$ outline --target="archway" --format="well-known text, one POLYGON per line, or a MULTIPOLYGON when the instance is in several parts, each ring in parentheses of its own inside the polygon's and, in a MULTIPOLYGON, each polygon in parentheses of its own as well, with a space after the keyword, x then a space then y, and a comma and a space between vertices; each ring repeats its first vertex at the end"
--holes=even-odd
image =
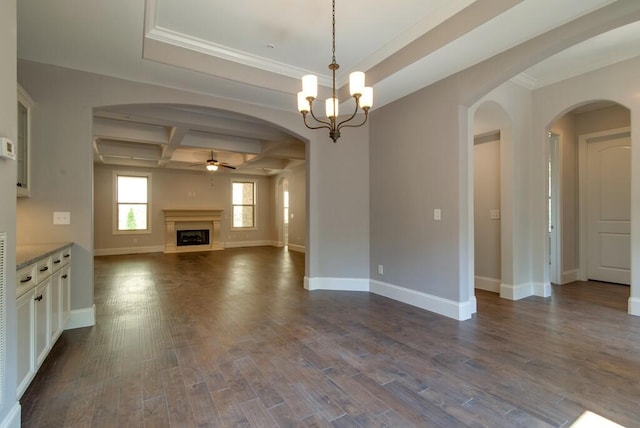
MULTIPOLYGON (((290 184, 289 169, 295 167, 300 172, 293 178, 301 180, 299 188, 305 189, 306 159, 306 141, 289 131, 268 121, 237 112, 199 105, 157 103, 116 105, 93 108, 94 190, 94 251, 96 255, 154 252, 163 251, 163 242, 166 238, 162 210, 174 207, 188 207, 192 209, 215 209, 223 212, 215 235, 220 237, 219 247, 233 247, 275 245, 283 238, 276 219, 283 224, 283 195, 279 194, 278 183, 282 177, 290 184), (154 176, 150 182, 163 189, 148 195, 156 200, 148 205, 153 226, 145 233, 138 236, 113 233, 111 226, 112 204, 112 181, 108 178, 115 173, 115 169, 132 173, 153 172, 154 176), (235 204, 232 200, 232 185, 238 181, 253 188, 253 199, 250 209, 254 219, 238 228, 231 219, 235 204), (207 170, 211 161, 215 169, 207 170)), ((305 235, 307 210, 298 210, 299 235, 305 235)), ((306 206, 306 191, 298 191, 297 205, 306 206)))
MULTIPOLYGON (((557 272, 552 269, 545 273, 551 282, 564 284, 591 279, 631 285, 631 167, 629 151, 631 147, 631 113, 629 109, 612 101, 594 100, 572 106, 554 118, 548 125, 546 134, 558 139, 556 176, 550 179, 553 188, 558 189, 557 206, 555 210, 558 238, 555 253, 553 247, 546 247, 546 256, 556 262, 557 272), (603 184, 600 173, 604 167, 610 168, 603 184), (602 194, 606 197, 607 201, 601 201, 602 194), (607 156, 601 160, 599 155, 607 156), (606 186, 613 186, 606 191, 606 186)), ((552 147, 546 146, 549 160, 553 158, 552 147)), ((549 223, 554 216, 547 216, 549 223)))
POLYGON ((512 299, 518 298, 514 277, 513 236, 513 195, 514 191, 513 180, 513 126, 511 118, 503 107, 497 101, 483 100, 472 111, 473 134, 468 148, 474 156, 469 156, 472 172, 469 178, 473 180, 470 205, 473 209, 472 225, 473 258, 469 260, 470 272, 475 272, 470 294, 475 296, 475 288, 499 293, 501 297, 512 299))

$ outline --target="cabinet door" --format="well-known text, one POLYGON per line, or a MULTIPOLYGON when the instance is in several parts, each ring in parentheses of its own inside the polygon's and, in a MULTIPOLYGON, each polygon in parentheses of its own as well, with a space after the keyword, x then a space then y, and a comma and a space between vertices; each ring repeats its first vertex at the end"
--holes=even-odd
POLYGON ((31 290, 17 299, 17 396, 21 397, 35 374, 34 326, 35 292, 31 290))
POLYGON ((49 295, 50 299, 50 343, 53 344, 61 334, 62 330, 62 301, 61 288, 62 284, 61 271, 58 271, 51 276, 51 282, 49 295))
POLYGON ((17 97, 18 101, 17 105, 18 121, 17 162, 17 196, 30 196, 30 167, 29 163, 30 159, 29 154, 30 146, 30 112, 33 102, 26 92, 18 85, 17 97))
POLYGON ((38 369, 48 353, 50 343, 50 300, 51 276, 48 279, 36 287, 34 300, 35 302, 35 348, 37 365, 38 369))
POLYGON ((61 328, 65 329, 70 317, 70 280, 71 270, 70 263, 62 268, 61 281, 61 287, 62 321, 61 328))

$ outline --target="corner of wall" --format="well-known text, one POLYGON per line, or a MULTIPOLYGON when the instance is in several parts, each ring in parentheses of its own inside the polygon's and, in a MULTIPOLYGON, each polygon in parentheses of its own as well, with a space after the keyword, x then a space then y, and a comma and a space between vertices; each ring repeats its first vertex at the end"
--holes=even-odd
POLYGON ((66 326, 65 325, 65 330, 87 327, 91 327, 95 325, 95 304, 89 308, 85 308, 71 311, 70 318, 66 326))
POLYGON ((628 303, 628 313, 631 315, 640 316, 640 298, 638 298, 630 297, 628 303))
POLYGON ((519 300, 534 295, 533 291, 534 287, 533 284, 528 283, 515 285, 500 283, 500 297, 505 299, 512 300, 519 300))

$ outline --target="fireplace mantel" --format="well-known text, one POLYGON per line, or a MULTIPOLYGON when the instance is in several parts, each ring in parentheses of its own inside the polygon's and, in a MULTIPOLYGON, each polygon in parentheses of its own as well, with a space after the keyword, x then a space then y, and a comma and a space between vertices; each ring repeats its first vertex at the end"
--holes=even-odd
POLYGON ((224 245, 220 240, 220 223, 222 216, 223 210, 203 209, 163 209, 165 220, 165 253, 220 250, 224 249, 224 245), (178 230, 188 230, 195 227, 209 230, 210 241, 210 245, 177 246, 176 235, 178 230))

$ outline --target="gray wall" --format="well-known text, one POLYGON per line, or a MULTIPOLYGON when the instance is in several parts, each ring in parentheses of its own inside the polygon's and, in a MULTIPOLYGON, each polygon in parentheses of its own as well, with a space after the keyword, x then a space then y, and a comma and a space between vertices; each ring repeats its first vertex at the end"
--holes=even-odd
POLYGON ((630 113, 629 109, 621 105, 617 104, 612 106, 584 112, 575 115, 575 130, 576 136, 604 131, 614 129, 628 127, 630 126, 630 113))
MULTIPOLYGON (((11 420, 15 422, 20 420, 19 407, 16 398, 16 344, 16 278, 15 271, 16 261, 15 256, 16 234, 16 161, 0 160, 0 232, 6 232, 8 239, 6 245, 5 260, 6 266, 6 286, 1 290, 5 304, 5 342, 2 356, 5 361, 4 373, 5 377, 5 382, 1 385, 3 399, 0 408, 0 425, 3 426, 11 420)), ((17 141, 16 35, 16 0, 0 0, 0 56, 2 60, 0 64, 0 136, 7 137, 13 141, 17 141)))
POLYGON ((165 242, 164 216, 162 210, 182 208, 193 209, 224 209, 221 225, 221 240, 230 246, 234 243, 254 243, 266 241, 270 243, 276 239, 272 219, 274 214, 271 203, 274 196, 270 178, 265 176, 251 176, 238 174, 210 173, 199 171, 192 172, 180 170, 136 168, 100 165, 96 164, 94 168, 94 243, 96 251, 120 249, 144 249, 150 247, 163 247, 165 242), (113 171, 152 173, 151 208, 151 222, 152 234, 114 235, 112 231, 113 213, 113 171), (257 201, 257 230, 245 231, 231 231, 231 180, 246 180, 256 181, 257 201))
POLYGON ((500 233, 501 223, 500 219, 490 219, 490 210, 500 210, 500 140, 495 140, 474 145, 474 243, 475 265, 475 276, 496 280, 499 286, 501 278, 501 249, 500 245, 501 237, 500 233))
POLYGON ((460 292, 459 255, 462 250, 459 231, 461 208, 458 196, 460 183, 459 159, 460 153, 458 129, 459 117, 456 103, 450 100, 449 84, 442 82, 372 112, 370 155, 371 205, 371 275, 387 283, 455 301, 465 300, 460 292), (442 221, 433 220, 433 210, 441 209, 442 221), (373 268, 380 263, 384 266, 384 274, 380 277, 373 268))

